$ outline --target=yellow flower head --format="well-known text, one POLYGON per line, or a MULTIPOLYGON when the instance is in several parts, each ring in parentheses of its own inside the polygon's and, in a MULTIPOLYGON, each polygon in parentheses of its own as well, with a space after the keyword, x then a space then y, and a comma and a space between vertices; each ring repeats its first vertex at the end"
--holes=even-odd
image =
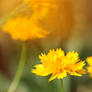
POLYGON ((89 65, 87 68, 87 69, 90 74, 91 79, 92 77, 92 55, 90 58, 89 56, 86 60, 89 65))
POLYGON ((85 64, 84 61, 80 61, 79 63, 79 60, 78 53, 73 51, 71 52, 69 52, 65 55, 63 50, 59 49, 58 48, 55 52, 54 48, 52 51, 51 49, 47 55, 45 54, 41 54, 41 56, 39 56, 40 60, 41 60, 41 64, 35 65, 35 69, 32 69, 32 73, 35 73, 36 75, 43 76, 49 76, 47 75, 52 74, 51 78, 48 80, 50 81, 56 78, 57 77, 59 79, 61 79, 65 77, 69 74, 69 75, 82 76, 83 73, 84 75, 85 71, 83 68, 85 64))
POLYGON ((30 7, 32 11, 32 18, 36 20, 37 20, 37 22, 41 24, 44 28, 51 31, 64 33, 66 34, 67 32, 65 31, 70 30, 71 30, 72 26, 72 24, 75 24, 71 22, 73 22, 73 16, 72 16, 73 14, 71 5, 69 1, 67 0, 24 0, 24 2, 28 4, 30 7))
POLYGON ((11 19, 9 19, 7 23, 3 25, 3 30, 11 35, 13 39, 19 39, 25 41, 26 40, 38 38, 42 38, 46 36, 48 33, 48 32, 44 30, 38 25, 33 21, 31 17, 23 16, 18 16, 18 17, 11 19))

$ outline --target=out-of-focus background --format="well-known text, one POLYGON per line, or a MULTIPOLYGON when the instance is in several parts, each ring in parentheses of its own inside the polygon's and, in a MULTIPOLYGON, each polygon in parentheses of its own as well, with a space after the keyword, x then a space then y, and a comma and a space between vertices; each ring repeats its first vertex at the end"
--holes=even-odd
MULTIPOLYGON (((28 44, 28 57, 25 66, 22 78, 21 79, 20 83, 17 89, 17 92, 60 92, 60 84, 59 80, 56 79, 49 83, 48 82, 49 77, 40 77, 33 74, 30 71, 33 65, 39 63, 38 55, 42 52, 49 52, 47 51, 51 48, 62 48, 66 51, 73 50, 78 51, 82 60, 83 60, 88 56, 92 56, 92 0, 67 0, 65 1, 67 2, 60 5, 64 6, 61 11, 62 13, 63 18, 62 23, 62 30, 54 32, 51 35, 44 39, 28 41, 27 46, 28 44)), ((2 26, 3 24, 7 19, 7 16, 10 16, 15 10, 15 12, 20 11, 18 12, 23 12, 22 9, 24 9, 24 6, 20 8, 17 10, 16 8, 20 6, 20 4, 24 1, 20 0, 0 0, 0 22, 4 17, 6 20, 5 19, 3 23, 1 21, 0 24, 0 92, 4 92, 1 90, 7 90, 13 79, 18 65, 18 61, 20 56, 21 48, 21 41, 17 40, 16 41, 11 38, 11 36, 4 32, 3 33, 2 26)), ((92 92, 92 79, 90 79, 88 75, 86 75, 80 78, 78 77, 70 77, 70 76, 64 79, 64 92, 92 92)))

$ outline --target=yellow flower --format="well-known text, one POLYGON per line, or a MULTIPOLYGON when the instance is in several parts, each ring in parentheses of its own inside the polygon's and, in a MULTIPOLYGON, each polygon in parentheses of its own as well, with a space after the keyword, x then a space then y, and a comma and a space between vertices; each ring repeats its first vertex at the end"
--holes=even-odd
POLYGON ((51 49, 47 55, 45 53, 40 55, 39 57, 41 61, 41 64, 35 65, 35 69, 32 69, 32 73, 35 73, 36 75, 43 76, 47 76, 51 74, 52 74, 51 78, 48 80, 50 81, 56 78, 57 77, 59 79, 61 79, 65 77, 69 74, 69 75, 80 76, 85 73, 85 70, 83 68, 85 65, 84 61, 80 61, 79 56, 78 58, 78 53, 73 51, 71 52, 69 52, 65 55, 63 50, 61 49, 57 49, 55 52, 54 48, 52 51, 51 49))
POLYGON ((72 3, 68 0, 24 0, 25 4, 26 2, 28 6, 29 5, 30 10, 31 8, 32 14, 32 18, 34 21, 35 19, 37 23, 41 25, 44 29, 49 31, 52 33, 48 36, 49 37, 43 40, 41 40, 41 46, 45 47, 43 48, 47 47, 45 48, 50 47, 54 47, 61 43, 64 44, 65 44, 65 43, 71 35, 72 31, 72 28, 74 24, 74 20, 73 11, 72 3))
POLYGON ((35 23, 35 21, 33 21, 31 17, 23 16, 18 16, 18 17, 11 19, 9 19, 7 23, 3 25, 3 30, 11 35, 13 39, 19 39, 25 41, 26 40, 38 38, 42 38, 46 36, 48 33, 47 31, 43 30, 40 26, 35 23))
POLYGON ((72 7, 71 3, 67 0, 24 0, 25 4, 26 2, 30 7, 32 11, 32 18, 34 19, 39 23, 46 29, 52 31, 54 32, 52 33, 59 33, 59 34, 61 38, 61 34, 63 34, 62 37, 66 37, 66 35, 67 35, 68 36, 72 27, 73 24, 75 24, 71 22, 73 22, 73 16, 72 7), (67 33, 68 31, 68 35, 67 34, 67 33))
POLYGON ((92 77, 92 56, 90 57, 89 57, 85 60, 88 62, 89 66, 88 65, 87 69, 90 74, 91 79, 92 77))

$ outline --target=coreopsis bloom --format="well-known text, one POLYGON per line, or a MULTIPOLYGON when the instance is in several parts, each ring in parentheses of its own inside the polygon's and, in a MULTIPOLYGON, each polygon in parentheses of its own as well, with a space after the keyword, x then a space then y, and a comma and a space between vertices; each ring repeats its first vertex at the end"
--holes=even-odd
POLYGON ((37 21, 38 25, 40 23, 42 27, 46 29, 47 30, 52 32, 45 40, 41 40, 41 42, 40 42, 43 47, 48 47, 52 46, 50 47, 54 46, 56 47, 57 45, 63 43, 61 44, 65 43, 70 36, 72 32, 72 27, 74 24, 73 15, 73 11, 74 7, 73 9, 72 4, 69 0, 24 0, 25 3, 27 3, 32 11, 32 18, 37 21))
POLYGON ((63 32, 65 36, 66 31, 71 29, 73 22, 72 24, 73 20, 73 15, 72 6, 68 0, 24 0, 24 2, 28 3, 28 4, 33 12, 32 17, 34 19, 38 21, 36 22, 40 22, 44 28, 47 28, 45 29, 55 31, 60 33, 60 31, 62 35, 63 32), (61 31, 62 29, 64 31, 61 31))
POLYGON ((23 16, 18 16, 15 18, 10 19, 7 21, 8 22, 3 25, 3 30, 11 35, 13 39, 19 39, 25 41, 26 40, 38 38, 42 38, 46 36, 49 32, 48 32, 44 30, 43 29, 43 28, 36 24, 35 21, 33 21, 31 17, 23 16))
POLYGON ((33 11, 32 18, 38 20, 38 22, 40 21, 44 27, 46 27, 48 29, 55 31, 61 31, 61 29, 65 30, 67 29, 62 27, 65 27, 67 24, 67 28, 71 26, 68 26, 71 24, 72 26, 70 19, 72 20, 72 15, 69 14, 72 14, 72 10, 70 4, 67 0, 24 0, 24 2, 28 3, 28 4, 32 10, 33 11), (69 16, 66 15, 68 14, 69 16))
POLYGON ((89 73, 91 78, 92 78, 92 55, 90 58, 89 56, 86 60, 89 65, 87 68, 87 69, 89 73))
POLYGON ((47 76, 51 74, 52 74, 51 78, 48 80, 50 81, 56 78, 61 79, 62 79, 68 75, 68 74, 70 75, 79 76, 83 76, 81 75, 85 74, 85 70, 83 68, 85 65, 84 61, 80 61, 79 57, 77 52, 71 51, 73 52, 69 52, 65 55, 63 50, 61 49, 57 49, 56 52, 53 48, 52 51, 51 49, 47 55, 44 53, 44 54, 42 53, 40 57, 39 55, 40 61, 41 59, 41 64, 35 65, 35 67, 34 65, 35 69, 32 69, 32 73, 33 73, 40 76, 47 76))

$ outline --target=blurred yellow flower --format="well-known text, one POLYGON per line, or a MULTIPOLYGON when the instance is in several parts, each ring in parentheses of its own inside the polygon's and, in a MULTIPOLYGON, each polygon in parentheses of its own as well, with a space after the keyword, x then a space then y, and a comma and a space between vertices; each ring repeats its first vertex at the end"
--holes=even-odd
POLYGON ((69 74, 70 75, 78 76, 82 76, 83 73, 84 75, 86 71, 83 68, 85 65, 84 61, 80 61, 79 56, 78 58, 78 53, 73 51, 72 52, 68 52, 65 56, 64 53, 65 52, 61 49, 57 49, 56 52, 53 48, 52 51, 51 49, 47 55, 45 53, 40 55, 39 57, 41 61, 41 64, 39 64, 35 65, 35 69, 32 69, 32 73, 35 73, 36 75, 43 76, 49 76, 47 75, 52 74, 51 78, 48 80, 50 81, 56 78, 57 77, 59 79, 61 79, 65 77, 69 74))
POLYGON ((86 60, 89 65, 87 68, 87 69, 89 73, 91 78, 92 78, 92 55, 90 58, 89 56, 86 60))
POLYGON ((41 40, 41 45, 43 45, 45 47, 50 46, 54 46, 61 43, 65 43, 65 42, 70 36, 72 31, 72 27, 74 24, 73 10, 72 3, 68 0, 24 0, 25 3, 27 3, 27 6, 28 4, 32 12, 32 18, 46 30, 47 30, 51 32, 53 32, 48 36, 49 37, 44 40, 46 41, 42 40, 44 41, 41 40))
POLYGON ((36 20, 38 21, 36 22, 39 22, 47 29, 54 31, 58 31, 62 32, 61 30, 65 31, 65 30, 69 29, 68 30, 71 28, 72 24, 72 16, 73 18, 72 13, 72 9, 70 3, 69 4, 68 0, 24 0, 24 2, 28 3, 28 4, 32 10, 33 11, 32 18, 36 20))
POLYGON ((42 38, 46 36, 49 32, 48 32, 44 30, 38 25, 34 22, 36 21, 33 21, 31 17, 23 16, 18 16, 18 17, 11 19, 9 19, 7 23, 3 25, 3 30, 11 35, 13 39, 19 39, 25 41, 26 40, 38 38, 42 38))

